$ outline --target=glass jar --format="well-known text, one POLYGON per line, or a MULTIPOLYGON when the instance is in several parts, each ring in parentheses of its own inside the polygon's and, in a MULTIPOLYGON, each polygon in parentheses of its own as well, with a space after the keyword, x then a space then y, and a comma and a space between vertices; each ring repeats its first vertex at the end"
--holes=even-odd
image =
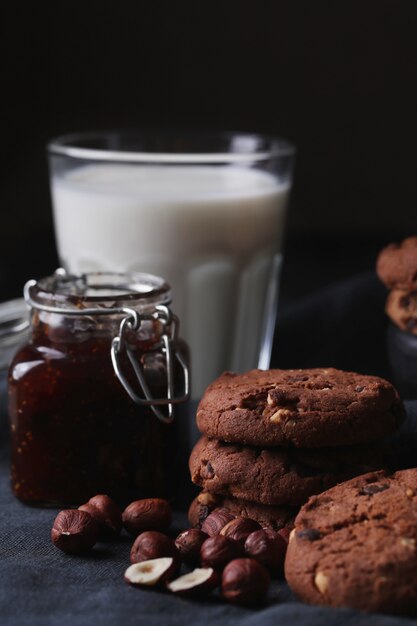
POLYGON ((28 313, 28 308, 23 298, 21 298, 0 303, 0 439, 4 441, 8 435, 7 404, 7 378, 8 368, 13 357, 20 346, 27 341, 29 324, 28 313))
POLYGON ((184 402, 188 395, 188 376, 186 347, 177 337, 177 320, 169 308, 171 296, 168 284, 158 277, 146 274, 92 273, 73 277, 58 269, 55 275, 38 281, 29 281, 25 288, 25 298, 31 309, 31 334, 28 342, 16 353, 9 370, 9 411, 11 427, 11 475, 13 493, 24 502, 41 505, 78 505, 98 493, 107 493, 122 505, 140 497, 170 497, 178 463, 174 405, 184 402))

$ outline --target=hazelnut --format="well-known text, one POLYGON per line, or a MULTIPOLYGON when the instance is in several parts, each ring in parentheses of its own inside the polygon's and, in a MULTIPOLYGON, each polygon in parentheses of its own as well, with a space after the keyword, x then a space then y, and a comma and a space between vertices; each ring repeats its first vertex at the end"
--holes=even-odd
POLYGON ((222 528, 220 534, 228 537, 242 544, 244 544, 248 536, 253 532, 257 530, 261 530, 260 524, 254 520, 247 518, 238 517, 231 521, 222 528))
POLYGON ((73 509, 61 511, 57 516, 54 522, 51 532, 51 539, 55 546, 64 552, 70 554, 81 554, 91 549, 98 539, 98 525, 89 513, 73 509))
POLYGON ((291 530, 285 526, 277 531, 277 534, 281 536, 283 538, 287 545, 288 545, 289 541, 289 536, 290 538, 291 530))
POLYGON ((167 500, 156 498, 151 498, 134 501, 124 510, 122 517, 124 526, 129 533, 136 536, 142 532, 152 530, 164 531, 171 525, 172 515, 171 508, 167 500))
POLYGON ((214 495, 213 493, 202 491, 197 497, 197 502, 203 506, 211 507, 215 507, 219 500, 219 497, 214 495))
POLYGON ((214 536, 219 534, 223 527, 236 517, 230 513, 228 509, 224 508, 217 508, 208 515, 204 521, 201 526, 201 530, 210 536, 214 536))
POLYGON ((215 571, 211 568, 197 568, 191 572, 179 577, 168 584, 167 588, 173 593, 180 596, 191 597, 202 596, 211 592, 218 584, 218 577, 215 571))
POLYGON ((201 558, 201 563, 203 567, 211 567, 217 570, 222 570, 231 561, 244 555, 242 546, 237 542, 230 538, 222 535, 217 535, 207 539, 202 545, 200 554, 201 558))
POLYGON ((402 546, 413 551, 415 551, 416 547, 416 540, 413 538, 406 538, 404 537, 400 539, 400 542, 402 546))
POLYGON ((282 572, 287 546, 285 539, 273 531, 257 530, 248 536, 245 543, 245 552, 247 556, 256 560, 263 565, 272 573, 282 572))
POLYGON ((110 541, 119 535, 122 527, 122 516, 119 508, 115 502, 107 495, 96 495, 87 502, 79 507, 79 510, 89 513, 97 523, 99 530, 99 539, 105 541, 110 541))
POLYGON ((270 422, 275 423, 279 423, 285 418, 290 416, 291 415, 291 411, 287 409, 281 408, 274 413, 269 418, 270 422))
POLYGON ((134 586, 144 587, 154 586, 165 583, 177 574, 173 566, 173 559, 170 557, 162 557, 133 564, 127 568, 124 575, 125 581, 134 586))
POLYGON ((180 566, 180 557, 176 547, 172 539, 157 531, 146 531, 138 536, 132 546, 130 556, 131 563, 136 563, 156 559, 163 557, 171 557, 180 566))
POLYGON ((200 548, 208 537, 207 534, 198 529, 188 529, 179 534, 175 541, 175 545, 183 561, 192 565, 198 564, 200 560, 200 548))
POLYGON ((247 558, 242 558, 231 561, 224 570, 222 575, 221 590, 224 598, 233 603, 246 606, 251 606, 259 603, 266 597, 270 582, 270 578, 266 569, 259 563, 253 559, 247 558))
POLYGON ((326 594, 328 588, 329 580, 327 576, 322 572, 318 571, 315 576, 314 581, 316 587, 321 594, 324 595, 326 594))
POLYGON ((202 491, 193 501, 190 506, 188 512, 188 518, 192 527, 200 528, 204 521, 211 512, 221 504, 223 497, 215 495, 209 492, 202 491))

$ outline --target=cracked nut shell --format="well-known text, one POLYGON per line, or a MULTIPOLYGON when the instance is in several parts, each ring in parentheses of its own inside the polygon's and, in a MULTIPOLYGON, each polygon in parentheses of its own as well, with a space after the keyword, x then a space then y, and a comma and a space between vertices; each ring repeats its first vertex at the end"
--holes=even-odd
POLYGON ((244 555, 243 547, 237 542, 231 538, 221 535, 217 535, 207 539, 203 544, 201 548, 201 563, 203 567, 210 567, 218 571, 223 570, 226 565, 231 561, 244 555))
POLYGON ((120 534, 122 527, 122 515, 120 510, 116 503, 109 496, 102 494, 93 497, 86 503, 80 506, 79 510, 89 513, 97 523, 99 531, 99 539, 103 541, 110 541, 114 539, 120 534))
POLYGON ((69 509, 59 512, 55 520, 51 532, 51 539, 54 545, 65 553, 72 554, 81 554, 86 552, 92 548, 97 541, 98 537, 98 525, 89 513, 75 509, 69 509))
POLYGON ((166 530, 170 526, 172 519, 172 513, 170 505, 167 500, 156 498, 149 498, 135 501, 127 506, 122 515, 123 524, 126 530, 131 534, 136 536, 145 531, 149 531, 153 530, 162 531, 166 530))
POLYGON ((259 563, 253 559, 247 558, 232 560, 226 567, 223 572, 221 586, 221 590, 223 597, 232 603, 245 606, 251 606, 259 604, 265 597, 268 591, 270 581, 270 577, 267 570, 259 563))
POLYGON ((188 529, 179 534, 175 541, 175 545, 183 561, 191 565, 197 565, 200 561, 200 551, 203 544, 209 536, 207 534, 198 529, 188 529))

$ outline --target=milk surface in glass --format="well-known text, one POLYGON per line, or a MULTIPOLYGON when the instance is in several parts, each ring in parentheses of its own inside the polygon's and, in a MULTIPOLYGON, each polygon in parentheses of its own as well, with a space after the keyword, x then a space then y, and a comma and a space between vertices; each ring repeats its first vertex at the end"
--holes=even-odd
POLYGON ((266 298, 274 299, 281 257, 281 247, 289 184, 280 182, 273 174, 242 166, 230 165, 226 167, 206 166, 145 165, 101 163, 77 167, 62 175, 53 175, 52 190, 56 236, 61 262, 70 272, 103 271, 136 271, 156 274, 166 279, 173 288, 173 308, 181 320, 181 333, 191 348, 193 397, 200 397, 208 384, 224 370, 244 371, 257 366, 263 337, 267 331, 264 316, 266 298))

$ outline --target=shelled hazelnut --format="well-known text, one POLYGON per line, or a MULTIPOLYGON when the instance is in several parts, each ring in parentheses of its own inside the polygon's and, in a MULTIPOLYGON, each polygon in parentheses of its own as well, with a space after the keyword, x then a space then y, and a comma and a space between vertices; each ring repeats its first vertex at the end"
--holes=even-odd
POLYGON ((217 508, 208 515, 202 524, 201 530, 211 537, 219 534, 223 527, 236 517, 230 513, 228 509, 224 508, 217 508))
POLYGON ((122 528, 122 515, 120 510, 116 503, 107 495, 96 495, 87 502, 79 507, 78 510, 88 512, 97 523, 99 530, 99 539, 105 541, 110 541, 114 539, 119 535, 122 528))
POLYGON ((200 551, 203 544, 208 537, 208 535, 200 530, 192 528, 184 531, 178 535, 175 541, 175 545, 183 561, 188 564, 193 565, 197 565, 200 561, 200 551))
POLYGON ((203 543, 200 554, 202 567, 211 567, 218 571, 223 570, 226 565, 231 561, 244 555, 244 551, 241 545, 231 538, 220 535, 215 535, 217 536, 210 537, 203 543))
POLYGON ((127 506, 122 515, 123 524, 126 530, 131 534, 136 536, 145 531, 155 530, 160 531, 166 530, 170 526, 172 519, 172 513, 170 505, 167 500, 156 498, 136 500, 127 506))
POLYGON ((260 524, 254 520, 247 518, 238 517, 234 519, 225 525, 220 532, 220 534, 235 540, 243 545, 250 534, 255 531, 261 529, 260 524))
POLYGON ((240 558, 232 561, 227 565, 222 574, 221 591, 224 598, 232 603, 245 606, 252 606, 260 603, 265 597, 268 591, 270 580, 269 574, 263 566, 253 559, 247 558, 240 558))
POLYGON ((73 509, 70 509, 59 512, 55 520, 51 532, 51 538, 54 545, 65 553, 72 554, 81 554, 86 552, 92 548, 98 539, 99 530, 96 522, 90 514, 84 511, 73 509))
POLYGON ((165 583, 172 579, 176 575, 177 571, 174 566, 174 560, 170 557, 163 557, 132 564, 126 570, 124 575, 125 581, 134 586, 143 587, 154 587, 165 583))
POLYGON ((282 572, 287 546, 285 539, 278 534, 271 530, 257 530, 250 534, 246 539, 244 547, 247 556, 256 560, 267 568, 273 574, 277 574, 282 572))
POLYGON ((177 595, 187 597, 199 597, 209 594, 218 584, 218 574, 211 568, 196 568, 193 571, 183 575, 167 584, 167 589, 177 595))
POLYGON ((270 579, 267 569, 274 573, 282 568, 286 547, 285 538, 269 529, 262 529, 255 520, 233 516, 226 508, 215 509, 205 520, 205 526, 201 530, 193 528, 181 532, 175 541, 155 528, 165 529, 171 524, 171 509, 167 501, 157 498, 135 501, 128 506, 122 515, 114 501, 108 495, 98 494, 77 509, 61 511, 56 517, 51 533, 51 538, 55 546, 69 554, 82 554, 91 549, 99 538, 108 539, 116 538, 123 524, 130 533, 137 534, 140 528, 153 528, 139 533, 132 546, 130 555, 131 565, 125 570, 125 579, 129 584, 139 587, 164 587, 175 595, 189 597, 201 597, 211 592, 221 582, 221 593, 224 598, 233 603, 249 606, 259 603, 265 596, 268 590, 270 579), (202 564, 192 571, 179 576, 182 561, 191 565, 202 564))
POLYGON ((278 534, 283 538, 287 545, 288 545, 289 541, 289 536, 290 538, 291 530, 285 526, 277 531, 277 535, 278 534))
POLYGON ((136 563, 160 558, 164 557, 168 557, 172 558, 174 562, 174 566, 180 567, 181 559, 178 551, 172 539, 163 534, 158 531, 147 531, 140 534, 133 543, 130 554, 130 559, 132 563, 136 563))

